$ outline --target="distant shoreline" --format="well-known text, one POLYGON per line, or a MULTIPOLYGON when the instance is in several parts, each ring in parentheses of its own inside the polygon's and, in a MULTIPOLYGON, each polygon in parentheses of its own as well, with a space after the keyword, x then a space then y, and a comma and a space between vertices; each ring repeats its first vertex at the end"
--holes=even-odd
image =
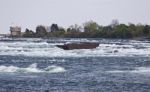
POLYGON ((1 38, 5 38, 18 39, 27 39, 25 38, 30 39, 39 39, 37 38, 42 39, 111 39, 109 40, 113 39, 112 40, 118 39, 127 40, 138 40, 142 41, 149 40, 150 42, 150 37, 143 37, 129 38, 78 38, 64 37, 12 37, 8 36, 6 37, 0 37, 1 38))
POLYGON ((140 24, 134 25, 136 24, 131 24, 131 23, 127 25, 128 24, 119 24, 119 23, 116 19, 115 21, 111 21, 113 22, 109 25, 107 26, 102 26, 93 21, 89 21, 84 23, 83 26, 78 25, 76 24, 71 26, 67 28, 65 28, 61 27, 56 24, 53 24, 50 26, 39 25, 37 26, 35 31, 29 30, 31 29, 26 28, 25 32, 21 32, 21 28, 20 26, 16 26, 10 27, 10 35, 6 35, 6 36, 11 37, 16 37, 33 38, 54 38, 52 37, 59 38, 100 38, 117 39, 150 39, 150 25, 144 25, 140 24))

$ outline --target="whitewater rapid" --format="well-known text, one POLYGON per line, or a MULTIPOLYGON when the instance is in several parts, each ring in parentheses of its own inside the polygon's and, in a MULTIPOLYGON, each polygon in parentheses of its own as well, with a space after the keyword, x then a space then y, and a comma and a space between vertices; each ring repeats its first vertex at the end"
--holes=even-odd
POLYGON ((29 67, 24 67, 24 68, 11 65, 12 66, 7 66, 1 65, 0 68, 0 73, 54 73, 65 72, 66 71, 63 67, 52 65, 47 67, 43 69, 39 69, 37 66, 37 63, 34 63, 28 66, 29 67))
POLYGON ((5 55, 18 56, 22 56, 41 57, 97 57, 104 56, 108 57, 115 56, 144 56, 149 57, 150 55, 150 43, 149 41, 145 41, 127 40, 115 40, 97 39, 75 39, 45 39, 47 40, 41 39, 21 39, 17 38, 19 39, 14 39, 0 40, 0 55, 5 55), (62 44, 66 43, 67 42, 96 42, 100 43, 99 47, 98 47, 94 49, 90 49, 72 50, 67 50, 67 51, 56 47, 55 45, 62 44))

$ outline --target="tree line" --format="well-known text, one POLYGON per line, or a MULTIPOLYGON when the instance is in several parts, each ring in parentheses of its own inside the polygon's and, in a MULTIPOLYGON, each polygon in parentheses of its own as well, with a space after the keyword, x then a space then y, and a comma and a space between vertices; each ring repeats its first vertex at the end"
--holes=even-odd
POLYGON ((44 38, 53 37, 71 38, 121 38, 123 39, 128 38, 145 37, 150 37, 150 25, 136 24, 136 25, 132 23, 126 24, 120 24, 117 20, 113 20, 111 24, 106 26, 104 26, 100 25, 93 21, 89 21, 83 24, 83 26, 80 26, 76 24, 71 26, 70 27, 66 29, 62 27, 60 27, 56 24, 52 24, 49 29, 49 31, 45 26, 41 25, 38 25, 35 32, 31 30, 27 29, 25 31, 23 35, 23 37, 46 37, 44 38))

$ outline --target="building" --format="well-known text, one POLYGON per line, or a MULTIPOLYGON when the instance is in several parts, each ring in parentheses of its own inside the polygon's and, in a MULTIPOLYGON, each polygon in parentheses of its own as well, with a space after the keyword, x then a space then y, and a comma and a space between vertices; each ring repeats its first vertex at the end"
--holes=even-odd
POLYGON ((16 26, 14 27, 10 27, 10 32, 11 32, 10 36, 13 37, 20 37, 21 35, 21 27, 16 26))

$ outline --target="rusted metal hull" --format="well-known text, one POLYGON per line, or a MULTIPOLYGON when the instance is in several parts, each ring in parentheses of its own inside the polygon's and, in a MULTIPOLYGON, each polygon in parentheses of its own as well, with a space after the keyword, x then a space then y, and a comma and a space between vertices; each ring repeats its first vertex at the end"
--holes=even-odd
POLYGON ((62 45, 55 45, 58 47, 62 49, 67 50, 80 49, 91 49, 95 48, 99 46, 99 43, 93 43, 85 42, 83 43, 70 43, 62 45))

